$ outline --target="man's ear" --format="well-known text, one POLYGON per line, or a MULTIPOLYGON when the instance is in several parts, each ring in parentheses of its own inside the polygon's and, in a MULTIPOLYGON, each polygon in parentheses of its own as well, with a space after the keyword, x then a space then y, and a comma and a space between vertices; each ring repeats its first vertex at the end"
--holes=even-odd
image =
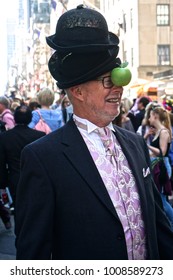
POLYGON ((74 98, 79 99, 77 100, 83 101, 83 95, 82 90, 80 85, 75 85, 77 86, 74 86, 70 88, 69 87, 70 92, 73 97, 74 98))

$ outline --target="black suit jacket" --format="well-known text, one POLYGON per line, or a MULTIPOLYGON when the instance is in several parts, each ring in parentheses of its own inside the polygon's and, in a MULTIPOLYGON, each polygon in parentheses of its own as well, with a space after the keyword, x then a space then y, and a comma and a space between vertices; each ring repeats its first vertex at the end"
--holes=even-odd
MULTIPOLYGON (((82 137, 72 119, 65 126, 34 143, 27 146, 22 153, 22 173, 18 189, 16 211, 16 237, 17 259, 80 259, 82 260, 103 259, 126 260, 127 256, 126 244, 123 229, 114 207, 94 162, 82 137)), ((147 239, 148 259, 173 259, 173 233, 171 233, 167 220, 161 208, 161 201, 152 179, 151 174, 144 178, 143 173, 143 168, 146 170, 150 163, 147 147, 142 137, 130 132, 117 127, 116 130, 116 136, 126 156, 135 177, 140 195, 144 221, 146 228, 147 239)))
POLYGON ((130 119, 134 128, 135 132, 136 132, 141 124, 145 114, 145 109, 143 109, 141 110, 134 115, 133 113, 129 113, 128 116, 130 119))
POLYGON ((20 174, 20 158, 22 149, 28 144, 46 135, 44 132, 34 130, 24 125, 16 125, 15 127, 9 130, 2 133, 0 133, 0 188, 4 188, 8 186, 10 187, 12 191, 15 190, 16 187, 18 183, 20 174))

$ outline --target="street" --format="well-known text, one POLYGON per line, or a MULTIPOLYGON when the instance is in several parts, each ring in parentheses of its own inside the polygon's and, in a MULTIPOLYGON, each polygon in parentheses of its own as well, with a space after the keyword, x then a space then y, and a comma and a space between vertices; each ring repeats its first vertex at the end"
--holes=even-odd
POLYGON ((7 231, 1 219, 0 220, 0 260, 15 260, 16 258, 16 252, 14 242, 15 244, 14 226, 14 218, 15 217, 11 216, 12 228, 8 230, 7 231))

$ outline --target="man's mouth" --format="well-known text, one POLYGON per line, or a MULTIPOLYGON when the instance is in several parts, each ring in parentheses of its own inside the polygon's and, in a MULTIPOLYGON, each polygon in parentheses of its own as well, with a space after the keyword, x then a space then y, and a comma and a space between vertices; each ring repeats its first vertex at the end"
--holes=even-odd
POLYGON ((112 103, 120 104, 119 99, 117 98, 110 98, 106 100, 107 102, 112 103))

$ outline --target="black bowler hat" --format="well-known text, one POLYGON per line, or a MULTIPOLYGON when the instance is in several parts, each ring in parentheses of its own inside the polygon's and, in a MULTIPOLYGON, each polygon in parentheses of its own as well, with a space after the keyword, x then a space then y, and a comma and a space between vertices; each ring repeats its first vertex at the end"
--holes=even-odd
POLYGON ((46 40, 48 45, 55 50, 55 52, 50 59, 48 65, 51 74, 56 81, 59 88, 65 88, 91 80, 105 73, 110 71, 114 68, 119 66, 121 63, 120 59, 116 58, 119 51, 119 40, 116 35, 108 31, 108 27, 105 19, 102 14, 92 9, 86 8, 82 5, 80 5, 75 9, 73 9, 66 12, 60 17, 57 23, 55 34, 47 37, 46 40))

